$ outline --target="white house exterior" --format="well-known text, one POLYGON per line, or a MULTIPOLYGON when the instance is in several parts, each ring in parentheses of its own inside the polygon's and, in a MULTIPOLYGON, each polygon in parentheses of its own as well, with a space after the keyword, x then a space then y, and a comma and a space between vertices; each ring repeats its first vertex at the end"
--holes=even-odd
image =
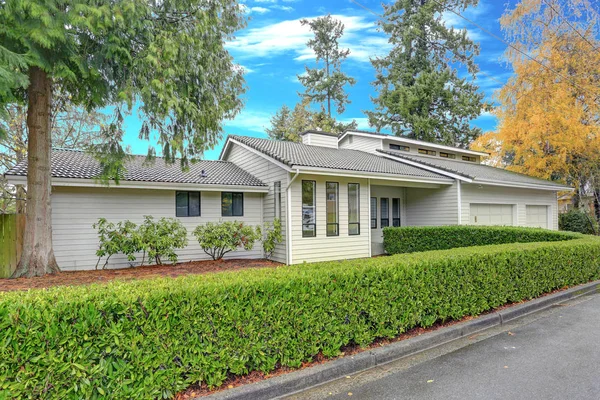
MULTIPOLYGON (((480 164, 487 154, 458 148, 361 131, 348 131, 339 137, 330 133, 309 131, 302 134, 302 143, 281 142, 242 136, 228 136, 219 161, 203 161, 194 165, 184 174, 177 165, 167 165, 159 158, 151 168, 144 165, 142 156, 134 158, 119 185, 103 186, 93 179, 99 172, 99 165, 89 155, 74 151, 54 151, 52 159, 53 190, 52 194, 53 240, 57 261, 63 270, 82 270, 95 268, 98 242, 97 233, 92 224, 102 217, 115 221, 128 219, 140 223, 145 215, 179 218, 189 231, 189 246, 179 252, 180 261, 208 259, 191 234, 196 226, 210 221, 239 220, 251 225, 259 225, 281 218, 284 239, 272 257, 277 261, 289 264, 318 261, 369 257, 383 252, 382 228, 386 226, 447 225, 462 224, 534 226, 557 230, 557 191, 571 190, 567 186, 480 164)), ((24 184, 28 167, 25 161, 5 174, 11 183, 24 184)), ((259 243, 253 250, 228 253, 229 258, 262 258, 262 247, 259 243)), ((113 256, 108 267, 119 268, 131 265, 124 257, 113 256)))

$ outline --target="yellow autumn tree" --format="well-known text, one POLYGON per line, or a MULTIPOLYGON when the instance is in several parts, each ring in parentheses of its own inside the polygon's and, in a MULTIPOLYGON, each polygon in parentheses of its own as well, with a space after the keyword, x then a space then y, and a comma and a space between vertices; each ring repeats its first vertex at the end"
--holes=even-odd
POLYGON ((587 1, 579 0, 554 1, 548 0, 524 0, 502 17, 501 24, 515 48, 508 49, 507 56, 514 69, 514 75, 495 95, 500 104, 494 111, 499 121, 496 131, 486 133, 472 144, 472 148, 489 151, 493 162, 509 169, 547 179, 558 180, 574 185, 578 193, 594 184, 600 165, 600 43, 597 39, 597 18, 587 1))

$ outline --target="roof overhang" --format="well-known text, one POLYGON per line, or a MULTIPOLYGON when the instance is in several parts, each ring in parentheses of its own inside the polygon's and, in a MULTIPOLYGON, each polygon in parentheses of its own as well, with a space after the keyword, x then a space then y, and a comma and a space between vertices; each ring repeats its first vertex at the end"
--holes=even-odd
POLYGON ((396 156, 386 153, 380 152, 381 156, 389 159, 409 165, 419 168, 445 176, 457 180, 469 183, 473 182, 473 179, 459 174, 449 172, 445 170, 437 168, 401 157, 396 156))
MULTIPOLYGON (((118 183, 110 181, 108 185, 93 179, 69 178, 52 178, 51 182, 53 187, 78 187, 101 188, 130 189, 178 190, 213 191, 236 191, 256 193, 268 193, 268 186, 263 186, 232 185, 212 184, 177 183, 169 182, 127 181, 123 180, 118 183)), ((15 185, 26 185, 27 181, 26 176, 18 175, 4 175, 9 183, 15 185)))
POLYGON ((302 174, 349 177, 352 178, 375 179, 382 181, 388 181, 414 183, 420 183, 440 185, 451 185, 455 182, 453 179, 441 178, 434 178, 418 177, 406 175, 383 173, 375 173, 356 171, 344 170, 325 168, 298 166, 294 166, 293 171, 302 174))
POLYGON ((574 188, 570 187, 563 186, 547 185, 539 184, 541 185, 533 184, 527 184, 511 182, 488 180, 483 180, 475 179, 472 183, 477 185, 496 186, 509 187, 514 188, 533 189, 538 190, 557 191, 574 191, 574 188))

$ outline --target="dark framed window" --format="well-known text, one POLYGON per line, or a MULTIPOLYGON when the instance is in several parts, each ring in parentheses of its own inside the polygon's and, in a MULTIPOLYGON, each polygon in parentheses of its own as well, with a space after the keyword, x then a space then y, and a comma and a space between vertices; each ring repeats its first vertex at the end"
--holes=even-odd
POLYGON ((418 149, 418 153, 421 154, 436 156, 436 152, 432 150, 424 149, 418 149))
POLYGON ((371 214, 370 219, 371 217, 370 225, 371 223, 371 229, 376 229, 377 227, 377 198, 375 197, 371 197, 370 200, 370 208, 371 214))
POLYGON ((335 182, 326 182, 326 232, 327 236, 339 236, 339 183, 335 182))
POLYGON ((380 219, 381 223, 381 228, 388 227, 389 225, 389 199, 387 198, 381 198, 380 201, 380 209, 381 215, 380 219))
POLYGON ((472 156, 462 156, 462 159, 463 161, 476 162, 476 157, 472 156))
POLYGON ((281 219, 281 183, 280 181, 276 181, 275 183, 274 181, 274 217, 278 219, 281 219))
POLYGON ((398 198, 393 198, 392 201, 392 224, 394 227, 398 227, 401 225, 400 208, 400 199, 398 198))
POLYGON ((441 152, 440 152, 439 156, 443 158, 455 159, 456 157, 456 155, 451 153, 441 152))
POLYGON ((360 235, 360 184, 356 183, 348 183, 348 235, 360 235))
POLYGON ((244 198, 243 193, 237 192, 221 192, 222 216, 244 216, 244 198))
POLYGON ((316 237, 316 181, 303 181, 302 182, 302 237, 316 237))
POLYGON ((410 147, 402 145, 394 144, 389 144, 389 148, 392 150, 396 150, 405 151, 409 152, 410 151, 410 147))
POLYGON ((176 217, 187 217, 200 216, 201 210, 200 204, 201 200, 200 192, 176 191, 176 217))

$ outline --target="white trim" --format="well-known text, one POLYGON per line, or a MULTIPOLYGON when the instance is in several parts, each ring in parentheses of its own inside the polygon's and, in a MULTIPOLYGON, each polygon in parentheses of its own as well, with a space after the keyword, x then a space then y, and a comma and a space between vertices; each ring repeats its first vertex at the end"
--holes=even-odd
POLYGON ((372 246, 371 242, 372 236, 371 230, 372 232, 371 225, 371 181, 369 177, 367 180, 368 195, 367 198, 368 216, 368 220, 366 224, 365 224, 368 230, 368 247, 369 257, 372 257, 372 246))
POLYGON ((397 142, 418 145, 456 152, 487 157, 489 155, 488 153, 465 149, 449 146, 442 145, 429 142, 412 139, 404 138, 390 135, 375 133, 367 133, 352 131, 346 131, 338 140, 339 143, 342 139, 349 134, 359 136, 371 138, 377 138, 382 140, 386 139, 397 142))
MULTIPOLYGON (((93 179, 71 178, 52 178, 51 182, 52 186, 77 187, 86 187, 120 189, 144 189, 167 190, 181 190, 185 189, 203 191, 228 191, 235 190, 252 193, 268 193, 269 189, 267 186, 228 185, 164 182, 129 181, 123 180, 118 184, 111 180, 108 185, 104 184, 93 179)), ((7 175, 8 182, 12 184, 26 184, 27 181, 25 176, 21 176, 7 175)))
POLYGON ((381 153, 383 157, 409 165, 413 166, 443 175, 454 179, 463 181, 469 183, 473 182, 472 179, 436 168, 418 162, 395 156, 383 153, 381 153))
POLYGON ((553 186, 549 185, 526 184, 507 182, 498 181, 490 180, 475 180, 471 183, 476 184, 491 186, 498 186, 519 188, 532 189, 542 190, 559 191, 574 191, 574 188, 562 187, 553 186))
POLYGON ((294 175, 290 181, 289 176, 288 177, 288 183, 286 187, 286 195, 287 199, 286 210, 286 227, 287 231, 286 240, 286 261, 287 265, 291 265, 293 259, 292 256, 292 219, 291 202, 292 198, 291 193, 291 186, 294 181, 300 174, 299 170, 296 170, 294 175))
POLYGON ((461 182, 460 180, 456 180, 457 186, 457 191, 458 211, 458 225, 462 225, 462 203, 461 186, 461 182))
POLYGON ((275 164, 288 172, 293 172, 293 169, 277 160, 249 146, 229 137, 228 137, 227 141, 220 155, 219 160, 221 160, 226 151, 229 147, 230 143, 234 143, 247 150, 254 154, 255 154, 275 164))
POLYGON ((366 179, 371 178, 385 180, 408 182, 426 183, 445 184, 451 185, 453 181, 448 179, 440 178, 415 178, 404 175, 381 173, 375 173, 346 170, 339 170, 326 168, 312 167, 305 168, 301 167, 296 168, 303 174, 323 175, 360 178, 366 179))

